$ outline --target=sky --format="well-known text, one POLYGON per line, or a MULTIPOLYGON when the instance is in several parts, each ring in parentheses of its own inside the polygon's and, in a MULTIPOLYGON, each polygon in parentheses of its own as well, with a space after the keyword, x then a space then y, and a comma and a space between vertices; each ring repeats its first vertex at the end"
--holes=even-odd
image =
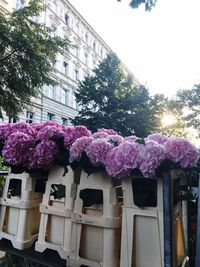
POLYGON ((148 87, 151 94, 162 93, 170 97, 174 96, 179 89, 191 89, 194 84, 200 83, 200 0, 158 0, 156 7, 150 12, 145 12, 144 5, 137 9, 133 9, 128 6, 130 0, 122 0, 119 2, 116 0, 68 0, 78 11, 119 57, 122 61, 130 70, 136 76, 137 80, 148 87))

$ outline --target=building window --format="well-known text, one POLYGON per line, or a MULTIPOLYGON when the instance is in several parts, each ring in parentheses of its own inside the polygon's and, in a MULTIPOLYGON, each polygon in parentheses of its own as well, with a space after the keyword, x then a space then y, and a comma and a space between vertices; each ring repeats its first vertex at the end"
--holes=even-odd
POLYGON ((57 14, 57 4, 55 0, 52 4, 52 8, 55 13, 57 14))
POLYGON ((68 68, 69 66, 67 65, 69 64, 64 61, 63 64, 64 70, 64 74, 67 75, 68 75, 68 68))
POLYGON ((25 3, 24 0, 16 0, 16 9, 18 10, 24 7, 25 3))
POLYGON ((89 35, 85 34, 85 38, 86 44, 88 41, 88 36, 89 35))
POLYGON ((47 113, 47 120, 50 121, 54 121, 55 119, 55 114, 49 113, 47 113))
POLYGON ((69 90, 63 89, 61 89, 61 102, 66 105, 70 104, 69 103, 69 90))
POLYGON ((78 59, 79 57, 79 48, 77 47, 75 47, 75 54, 78 59))
POLYGON ((85 64, 88 65, 88 55, 89 54, 85 53, 85 64))
POLYGON ((32 123, 34 121, 35 117, 35 113, 30 111, 27 111, 26 114, 26 123, 32 123))
POLYGON ((79 71, 75 69, 74 72, 74 78, 77 82, 79 79, 79 71))
POLYGON ((53 98, 54 100, 55 96, 55 85, 49 85, 47 89, 47 95, 49 98, 53 98))
POLYGON ((60 10, 60 18, 63 19, 63 7, 61 5, 60 10))
POLYGON ((96 44, 97 43, 93 42, 93 49, 96 53, 96 44))
POLYGON ((18 116, 14 116, 14 117, 9 116, 8 121, 10 123, 15 123, 19 122, 19 117, 18 116))
POLYGON ((69 25, 69 17, 66 13, 65 15, 65 19, 64 17, 65 23, 68 27, 69 25))
POLYGON ((54 69, 56 69, 57 65, 57 60, 55 58, 52 63, 53 70, 54 69))
POLYGON ((79 34, 79 30, 80 32, 79 27, 79 25, 77 23, 76 28, 76 32, 78 36, 79 34))
POLYGON ((100 53, 100 57, 103 58, 103 50, 101 48, 100 53))
POLYGON ((71 29, 74 30, 74 22, 71 18, 71 29))
POLYGON ((66 126, 69 125, 70 125, 69 120, 68 118, 61 118, 62 120, 62 124, 66 126))
POLYGON ((75 109, 77 109, 77 104, 75 94, 76 93, 72 92, 72 107, 75 109))

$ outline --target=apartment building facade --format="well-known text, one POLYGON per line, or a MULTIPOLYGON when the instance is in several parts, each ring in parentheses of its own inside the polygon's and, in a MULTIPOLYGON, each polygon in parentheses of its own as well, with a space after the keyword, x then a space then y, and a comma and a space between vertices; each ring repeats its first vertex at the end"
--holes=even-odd
MULTIPOLYGON (((92 71, 98 64, 102 60, 106 57, 107 53, 111 52, 111 49, 79 13, 67 0, 45 0, 46 10, 39 18, 35 18, 37 21, 55 29, 54 34, 63 37, 67 36, 74 46, 72 47, 62 55, 57 55, 54 66, 54 70, 51 75, 57 82, 57 86, 43 86, 43 95, 37 98, 32 98, 32 105, 24 113, 19 115, 19 121, 34 122, 43 122, 49 120, 56 121, 66 125, 69 124, 69 119, 75 117, 78 113, 79 108, 76 102, 75 96, 75 92, 78 87, 78 81, 83 80, 85 76, 92 74, 92 71)), ((27 4, 27 0, 0 0, 0 11, 5 14, 14 11, 12 10, 23 8, 23 6, 27 4)), ((10 122, 12 122, 12 118, 10 118, 10 122)))

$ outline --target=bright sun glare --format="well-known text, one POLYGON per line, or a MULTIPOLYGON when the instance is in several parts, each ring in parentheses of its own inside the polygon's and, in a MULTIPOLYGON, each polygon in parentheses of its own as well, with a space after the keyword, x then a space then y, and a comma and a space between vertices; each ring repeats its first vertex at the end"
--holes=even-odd
POLYGON ((164 114, 162 118, 161 122, 162 120, 162 125, 165 127, 173 125, 176 121, 175 117, 171 114, 166 114, 165 115, 164 114))

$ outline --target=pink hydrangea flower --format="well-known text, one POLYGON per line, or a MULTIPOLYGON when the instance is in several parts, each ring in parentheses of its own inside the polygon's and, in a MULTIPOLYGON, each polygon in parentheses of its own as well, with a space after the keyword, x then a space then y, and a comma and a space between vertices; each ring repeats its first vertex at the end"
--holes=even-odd
POLYGON ((195 166, 197 162, 199 157, 199 153, 196 147, 188 141, 186 139, 174 137, 170 137, 167 142, 165 142, 164 146, 164 150, 167 158, 169 159, 175 163, 180 163, 180 166, 184 168, 191 167, 195 166))
POLYGON ((83 136, 85 137, 78 138, 72 145, 70 149, 70 162, 74 161, 75 160, 80 160, 81 157, 83 152, 85 152, 85 151, 87 147, 94 139, 93 137, 87 137, 83 136))
MULTIPOLYGON (((115 134, 109 134, 106 132, 102 131, 98 131, 98 132, 93 133, 93 137, 96 139, 105 138, 112 143, 116 145, 119 145, 124 139, 123 137, 119 135, 115 132, 115 134)), ((107 130, 111 132, 111 128, 110 130, 107 130)))
POLYGON ((165 154, 164 151, 163 146, 152 140, 147 140, 145 143, 145 145, 139 144, 138 163, 139 170, 141 171, 144 177, 154 176, 156 168, 158 167, 165 158, 165 154))
POLYGON ((94 166, 103 165, 105 162, 106 157, 108 153, 113 147, 113 145, 105 139, 101 138, 103 139, 96 139, 91 142, 87 147, 86 149, 86 153, 89 159, 94 166))
POLYGON ((105 132, 95 132, 94 134, 93 132, 93 137, 97 139, 101 138, 105 138, 109 136, 109 134, 105 132))
POLYGON ((53 162, 57 153, 58 153, 58 149, 56 143, 51 140, 47 141, 43 141, 35 146, 30 153, 28 158, 27 161, 27 168, 30 169, 40 169, 38 168, 49 169, 53 164, 53 162))
POLYGON ((79 125, 81 126, 75 126, 74 129, 74 133, 73 131, 74 136, 74 140, 75 140, 81 137, 85 136, 89 136, 93 135, 91 134, 91 130, 90 132, 85 126, 79 125))
POLYGON ((66 149, 69 149, 70 145, 74 142, 74 127, 72 126, 66 126, 64 129, 64 145, 66 149))
POLYGON ((43 124, 35 122, 32 122, 31 125, 32 128, 35 129, 36 133, 37 133, 43 128, 43 124))
POLYGON ((128 174, 129 174, 129 172, 124 170, 124 164, 125 158, 123 153, 118 153, 119 149, 119 147, 115 147, 107 154, 105 162, 105 167, 108 174, 113 177, 120 178, 128 174))
POLYGON ((110 152, 107 157, 105 163, 106 169, 109 175, 116 177, 122 177, 125 175, 130 174, 132 170, 136 169, 138 166, 138 150, 139 146, 138 144, 134 142, 124 141, 124 142, 110 152))
POLYGON ((35 137, 37 132, 36 133, 36 129, 32 127, 31 128, 31 124, 29 124, 22 122, 17 123, 11 124, 11 134, 17 132, 19 132, 24 133, 33 137, 35 137))
POLYGON ((155 134, 148 135, 146 139, 147 140, 152 140, 160 144, 164 144, 168 139, 169 138, 165 135, 163 135, 159 133, 153 133, 155 134))
POLYGON ((106 139, 114 145, 117 146, 121 144, 124 140, 125 139, 121 136, 117 134, 113 135, 108 135, 106 139))
POLYGON ((4 124, 0 124, 0 140, 1 140, 5 141, 11 133, 11 125, 10 123, 6 123, 4 124))
POLYGON ((61 127, 51 126, 46 126, 42 128, 37 134, 36 139, 43 140, 49 140, 54 137, 62 137, 64 136, 64 132, 61 127))
POLYGON ((127 171, 135 169, 138 167, 138 157, 139 147, 138 143, 132 143, 128 141, 124 142, 119 146, 119 148, 118 152, 116 156, 118 156, 118 154, 123 154, 124 156, 124 170, 127 171))
POLYGON ((119 134, 117 132, 112 129, 109 129, 101 128, 97 130, 99 131, 97 132, 103 132, 109 134, 107 135, 112 135, 119 134))
POLYGON ((69 149, 73 142, 75 142, 75 140, 84 136, 91 136, 91 132, 84 126, 77 126, 73 127, 67 126, 69 127, 65 127, 64 132, 64 145, 66 149, 69 149))
POLYGON ((23 165, 27 162, 26 161, 31 149, 34 145, 34 140, 31 136, 21 132, 15 132, 17 133, 12 133, 7 139, 4 147, 2 153, 5 160, 8 164, 15 165, 23 165))
POLYGON ((59 122, 51 121, 47 121, 43 123, 42 126, 43 127, 50 126, 59 127, 57 128, 61 128, 64 126, 58 123, 59 122))
POLYGON ((137 136, 133 135, 129 136, 124 138, 124 142, 129 141, 130 142, 134 142, 139 138, 137 136))

